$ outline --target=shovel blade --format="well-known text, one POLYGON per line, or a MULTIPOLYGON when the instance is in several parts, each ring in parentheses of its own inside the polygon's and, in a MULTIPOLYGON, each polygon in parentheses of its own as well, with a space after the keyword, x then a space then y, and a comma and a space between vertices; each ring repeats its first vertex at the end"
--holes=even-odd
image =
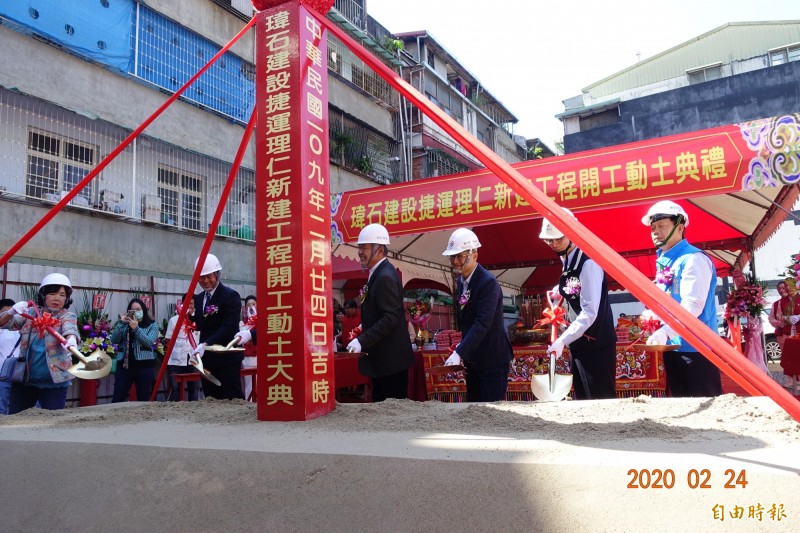
POLYGON ((96 350, 82 361, 68 368, 67 371, 78 378, 83 379, 99 379, 105 377, 110 373, 112 366, 112 362, 110 356, 102 350, 96 350))
POLYGON ((547 373, 542 375, 534 375, 531 382, 532 392, 538 400, 547 401, 559 401, 565 398, 571 391, 573 375, 555 374, 552 379, 547 373))

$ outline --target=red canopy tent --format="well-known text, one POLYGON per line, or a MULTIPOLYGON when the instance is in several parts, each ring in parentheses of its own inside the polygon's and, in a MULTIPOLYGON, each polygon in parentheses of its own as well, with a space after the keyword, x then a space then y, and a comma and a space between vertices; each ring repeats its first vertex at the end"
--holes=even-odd
MULTIPOLYGON (((640 220, 651 204, 660 199, 672 199, 682 204, 689 214, 688 239, 711 255, 720 275, 727 275, 731 267, 743 268, 756 248, 765 242, 784 219, 798 197, 797 176, 781 156, 780 144, 773 140, 794 127, 794 122, 778 117, 599 149, 546 160, 527 161, 512 165, 529 183, 574 212, 580 222, 647 276, 652 278, 655 256, 649 233, 640 220)), ((557 278, 556 258, 538 237, 541 215, 489 170, 482 170, 394 185, 346 192, 334 201, 333 225, 343 242, 353 242, 360 228, 373 221, 385 224, 392 237, 392 249, 409 260, 448 267, 441 254, 450 232, 457 227, 473 227, 482 243, 479 260, 503 282, 525 292, 537 292, 557 278)))

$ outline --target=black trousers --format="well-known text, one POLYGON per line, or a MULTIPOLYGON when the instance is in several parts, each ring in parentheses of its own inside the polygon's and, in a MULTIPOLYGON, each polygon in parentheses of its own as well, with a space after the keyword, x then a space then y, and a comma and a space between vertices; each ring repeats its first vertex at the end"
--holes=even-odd
POLYGON ((719 369, 698 352, 686 352, 672 351, 664 353, 664 361, 666 373, 667 388, 671 397, 710 397, 722 395, 721 379, 719 369))
POLYGON ((570 345, 570 352, 573 358, 572 364, 573 382, 576 399, 580 400, 587 399, 609 399, 616 398, 615 378, 616 374, 616 345, 612 344, 605 347, 597 348, 593 346, 589 349, 574 349, 570 345))
POLYGON ((468 365, 465 372, 467 395, 467 402, 488 402, 501 401, 505 400, 506 393, 508 385, 508 378, 509 370, 508 366, 479 370, 468 365))
POLYGON ((202 358, 204 367, 216 377, 220 382, 222 386, 218 386, 205 379, 202 379, 202 385, 205 396, 217 399, 244 399, 244 396, 241 384, 241 376, 240 371, 243 358, 243 354, 239 353, 234 354, 228 353, 211 353, 207 351, 202 358))
POLYGON ((403 399, 408 399, 408 371, 407 369, 397 373, 383 377, 372 377, 372 402, 380 402, 388 398, 403 399))

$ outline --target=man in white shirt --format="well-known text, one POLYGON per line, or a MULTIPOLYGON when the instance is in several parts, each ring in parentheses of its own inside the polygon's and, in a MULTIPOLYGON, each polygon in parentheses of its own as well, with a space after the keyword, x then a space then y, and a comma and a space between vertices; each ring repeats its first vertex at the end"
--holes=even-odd
MULTIPOLYGON (((616 375, 616 335, 612 313, 608 297, 608 285, 605 273, 594 261, 590 259, 547 219, 543 219, 542 229, 539 236, 560 257, 563 267, 558 286, 552 289, 563 297, 567 305, 567 318, 570 324, 550 346, 548 352, 555 352, 557 358, 561 355, 565 346, 569 346, 572 364, 573 382, 576 399, 607 399, 616 397, 615 379, 616 375)), ((564 210, 574 217, 570 211, 564 210)))
MULTIPOLYGON (((0 329, 0 362, 13 355, 18 353, 18 346, 20 335, 19 331, 12 331, 4 329, 0 329)), ((8 414, 8 405, 11 385, 11 381, 0 381, 0 414, 8 414)), ((2 299, 0 302, 0 313, 4 312, 11 308, 16 303, 11 299, 2 299)))
MULTIPOLYGON (((194 373, 193 367, 188 364, 189 357, 193 349, 187 333, 185 322, 177 337, 171 353, 168 360, 168 369, 171 386, 171 393, 169 397, 169 401, 179 401, 178 383, 172 375, 182 373, 194 373)), ((179 299, 176 305, 176 314, 170 318, 165 334, 165 341, 168 345, 170 339, 175 333, 175 328, 182 303, 179 299)), ((186 381, 187 393, 187 401, 195 401, 198 399, 198 382, 194 381, 186 381)), ((189 305, 188 314, 194 314, 194 303, 192 299, 189 305)), ((199 333, 194 332, 196 344, 199 340, 199 333)))

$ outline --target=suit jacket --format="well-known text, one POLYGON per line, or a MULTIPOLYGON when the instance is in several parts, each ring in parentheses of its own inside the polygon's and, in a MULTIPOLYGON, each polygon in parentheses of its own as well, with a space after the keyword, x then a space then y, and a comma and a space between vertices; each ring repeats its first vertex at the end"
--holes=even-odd
POLYGON ((362 333, 358 338, 363 351, 369 354, 359 359, 359 370, 361 374, 370 377, 385 377, 408 369, 413 364, 413 353, 406 324, 402 283, 396 269, 388 260, 384 260, 376 269, 368 281, 365 297, 361 305, 362 333))
MULTIPOLYGON (((196 328, 200 333, 200 342, 209 345, 227 345, 234 337, 239 330, 238 324, 241 313, 241 299, 239 293, 219 283, 208 305, 217 307, 217 311, 206 316, 203 306, 205 295, 205 291, 194 295, 195 314, 193 318, 196 328)), ((239 351, 231 354, 205 352, 203 359, 204 365, 220 366, 221 363, 239 366, 243 356, 239 351)))
MULTIPOLYGON (((468 285, 469 298, 462 308, 459 303, 462 340, 455 349, 468 366, 477 369, 495 369, 508 366, 513 356, 512 348, 506 332, 503 316, 503 298, 501 288, 493 275, 478 263, 468 285)), ((463 278, 458 279, 456 299, 459 299, 463 291, 463 278)))

